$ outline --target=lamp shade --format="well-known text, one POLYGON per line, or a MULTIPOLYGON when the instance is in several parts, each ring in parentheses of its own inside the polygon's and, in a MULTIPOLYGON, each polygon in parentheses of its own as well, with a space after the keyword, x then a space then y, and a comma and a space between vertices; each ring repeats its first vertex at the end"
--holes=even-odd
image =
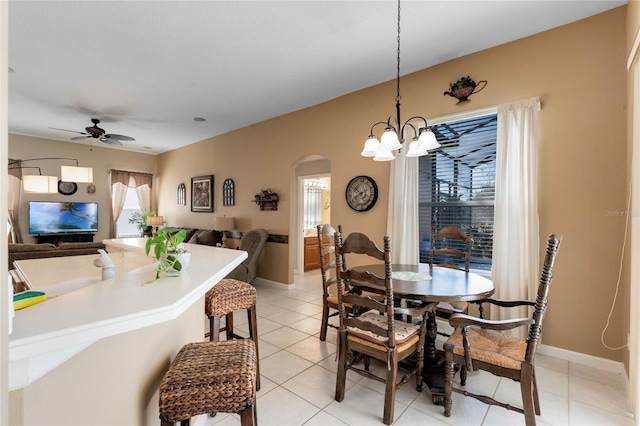
POLYGON ((393 128, 389 127, 383 133, 381 137, 380 150, 393 150, 400 149, 402 146, 399 140, 398 135, 393 128))
POLYGON ((374 161, 390 161, 395 159, 395 157, 391 152, 390 150, 380 150, 373 158, 374 161))
POLYGON ((65 166, 61 166, 61 180, 65 182, 93 183, 93 169, 87 167, 65 166))
POLYGON ((23 188, 24 192, 29 193, 35 193, 50 194, 58 192, 58 180, 56 176, 32 175, 23 175, 23 188))
POLYGON ((410 143, 408 152, 406 153, 406 157, 417 157, 422 156, 428 154, 427 150, 426 149, 422 149, 420 145, 420 141, 415 140, 410 143))
POLYGON ((224 216, 226 217, 216 217, 215 224, 215 229, 219 231, 235 230, 235 219, 232 217, 228 217, 224 216))
POLYGON ((164 219, 163 216, 149 216, 147 219, 147 225, 150 226, 160 226, 164 223, 164 219))
POLYGON ((438 148, 441 146, 438 142, 436 136, 431 130, 427 129, 427 130, 421 132, 419 138, 420 148, 427 150, 438 148))
POLYGON ((364 148, 362 152, 361 151, 361 156, 368 157, 374 157, 376 154, 380 145, 380 143, 376 137, 372 135, 368 137, 368 138, 365 142, 364 148))

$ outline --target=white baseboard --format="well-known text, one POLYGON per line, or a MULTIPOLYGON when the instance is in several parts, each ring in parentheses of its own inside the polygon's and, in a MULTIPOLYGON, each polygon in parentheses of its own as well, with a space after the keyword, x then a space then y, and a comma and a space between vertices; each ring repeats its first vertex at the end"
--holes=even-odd
POLYGON ((256 277, 252 282, 273 287, 280 289, 287 290, 291 290, 295 289, 295 284, 286 284, 258 277, 256 277))
POLYGON ((580 363, 595 368, 614 372, 620 374, 628 380, 628 376, 623 363, 594 356, 542 344, 539 344, 536 351, 541 354, 551 356, 573 362, 580 363))

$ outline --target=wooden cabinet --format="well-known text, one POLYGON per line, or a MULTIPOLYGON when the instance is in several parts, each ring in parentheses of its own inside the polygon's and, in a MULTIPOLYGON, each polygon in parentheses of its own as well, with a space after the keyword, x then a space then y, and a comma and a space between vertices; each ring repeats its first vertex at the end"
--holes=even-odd
MULTIPOLYGON (((317 237, 304 237, 304 271, 321 268, 320 267, 319 250, 317 237)), ((330 241, 330 237, 325 237, 323 241, 324 246, 329 245, 330 241)))
POLYGON ((319 251, 318 242, 317 237, 304 237, 304 271, 320 268, 319 251))

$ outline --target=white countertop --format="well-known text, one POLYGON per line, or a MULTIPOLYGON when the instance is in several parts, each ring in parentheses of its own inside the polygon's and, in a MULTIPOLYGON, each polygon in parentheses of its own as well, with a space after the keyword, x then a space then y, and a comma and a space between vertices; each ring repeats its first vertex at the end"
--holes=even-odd
MULTIPOLYGON (((149 284, 142 285, 155 277, 156 263, 84 287, 16 312, 9 344, 9 388, 13 390, 27 385, 99 339, 175 319, 246 258, 247 252, 199 245, 185 244, 185 248, 192 253, 189 268, 176 277, 163 277, 149 284)), ((133 251, 144 249, 144 239, 126 239, 104 240, 108 244, 133 251)), ((63 268, 66 257, 58 258, 58 266, 63 268)))

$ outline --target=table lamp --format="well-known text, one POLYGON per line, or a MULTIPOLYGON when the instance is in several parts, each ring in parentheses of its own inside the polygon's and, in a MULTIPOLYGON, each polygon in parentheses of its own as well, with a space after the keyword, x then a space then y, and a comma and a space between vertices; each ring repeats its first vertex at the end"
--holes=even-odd
POLYGON ((227 247, 226 242, 227 238, 226 235, 226 231, 235 229, 235 219, 232 217, 227 218, 226 216, 222 217, 216 217, 215 224, 215 229, 222 233, 222 247, 227 247))
POLYGON ((152 226, 153 228, 152 236, 157 236, 157 231, 158 227, 164 223, 164 219, 163 216, 149 216, 147 219, 147 224, 148 226, 152 226))

